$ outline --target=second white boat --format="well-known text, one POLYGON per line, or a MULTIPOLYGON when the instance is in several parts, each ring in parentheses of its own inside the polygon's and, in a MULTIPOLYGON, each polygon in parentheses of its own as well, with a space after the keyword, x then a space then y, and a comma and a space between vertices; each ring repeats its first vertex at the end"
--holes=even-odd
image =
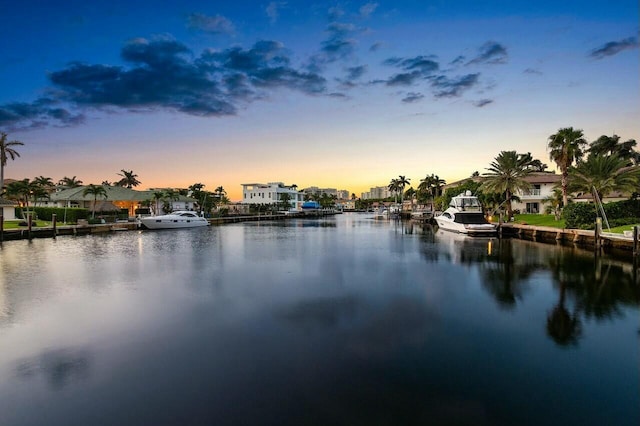
POLYGON ((149 229, 169 229, 188 228, 209 226, 209 223, 206 218, 199 216, 194 212, 190 211, 177 211, 166 215, 152 216, 140 218, 140 223, 149 229))
POLYGON ((471 235, 494 235, 497 231, 496 225, 488 222, 485 217, 480 203, 477 197, 473 196, 469 190, 452 198, 449 207, 440 215, 434 217, 438 227, 444 230, 471 235))

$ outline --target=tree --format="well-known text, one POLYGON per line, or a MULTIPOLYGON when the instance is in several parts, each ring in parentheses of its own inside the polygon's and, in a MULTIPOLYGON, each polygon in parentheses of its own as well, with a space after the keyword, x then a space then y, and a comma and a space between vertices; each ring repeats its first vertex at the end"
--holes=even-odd
POLYGON ((92 218, 95 218, 95 214, 97 202, 98 197, 102 197, 107 200, 108 196, 106 189, 100 185, 89 184, 83 191, 83 196, 89 195, 93 195, 94 199, 92 213, 92 218))
POLYGON ((446 183, 444 180, 440 179, 438 175, 431 174, 420 180, 420 183, 418 187, 418 200, 424 203, 430 198, 433 200, 441 194, 442 186, 446 183))
POLYGON ((129 171, 122 169, 121 172, 123 173, 118 173, 118 175, 123 177, 116 184, 116 185, 130 189, 139 185, 141 182, 137 180, 138 175, 131 170, 129 171))
POLYGON ((400 174, 397 180, 398 185, 398 189, 400 193, 401 202, 401 206, 403 204, 404 194, 404 190, 405 186, 410 184, 410 179, 400 174))
POLYGON ((291 200, 292 198, 290 194, 285 192, 280 194, 279 195, 278 205, 280 209, 286 210, 288 211, 291 207, 291 200))
POLYGON ((215 193, 218 199, 220 200, 224 199, 223 198, 227 193, 223 186, 220 186, 215 189, 215 193))
POLYGON ((165 213, 169 213, 174 210, 173 209, 172 201, 178 201, 180 196, 179 192, 173 189, 169 188, 164 191, 163 196, 164 203, 163 204, 163 212, 165 213))
POLYGON ((391 180, 387 187, 389 191, 393 194, 395 198, 395 202, 397 202, 397 196, 398 192, 400 189, 400 185, 397 179, 393 178, 395 179, 391 179, 391 180))
POLYGON ((519 190, 527 190, 532 186, 524 178, 532 172, 530 165, 532 159, 530 155, 524 154, 519 154, 514 151, 502 151, 489 166, 487 173, 484 173, 485 179, 480 187, 483 192, 493 192, 505 194, 505 201, 507 209, 507 219, 510 219, 513 215, 512 207, 511 203, 513 195, 519 190))
POLYGON ((548 210, 549 208, 553 213, 556 221, 560 219, 560 215, 563 205, 563 197, 562 192, 560 188, 554 188, 551 195, 545 197, 542 201, 542 203, 549 204, 548 210))
POLYGON ((640 166, 628 166, 628 160, 620 157, 616 154, 608 156, 589 155, 588 159, 571 168, 569 172, 571 179, 569 189, 576 192, 591 193, 594 189, 601 200, 603 196, 615 191, 628 192, 630 193, 638 189, 640 182, 640 166))
POLYGON ((12 182, 7 186, 6 191, 8 197, 15 200, 19 201, 25 208, 28 215, 29 209, 29 201, 32 196, 35 197, 39 194, 37 185, 33 182, 27 178, 22 180, 12 182))
POLYGON ((7 164, 9 158, 13 161, 16 157, 20 157, 20 154, 16 151, 14 147, 19 146, 23 146, 24 143, 16 140, 12 141, 7 141, 7 134, 3 132, 0 135, 0 194, 2 194, 4 189, 4 169, 7 164))
POLYGON ((79 187, 83 184, 82 180, 77 179, 76 176, 70 177, 66 176, 59 180, 58 185, 63 186, 67 188, 74 188, 79 187))
POLYGON ((566 206, 568 202, 568 192, 569 170, 573 163, 581 159, 583 155, 583 148, 587 143, 583 136, 583 131, 579 129, 573 129, 573 127, 559 129, 557 133, 551 135, 548 139, 548 146, 550 159, 556 163, 561 173, 561 188, 563 196, 563 205, 566 206))
POLYGON ((596 140, 590 143, 588 150, 589 155, 604 156, 618 155, 621 158, 628 160, 628 165, 638 165, 640 162, 640 153, 633 150, 637 143, 634 139, 630 139, 624 142, 620 142, 620 137, 614 134, 613 136, 602 135, 596 140))

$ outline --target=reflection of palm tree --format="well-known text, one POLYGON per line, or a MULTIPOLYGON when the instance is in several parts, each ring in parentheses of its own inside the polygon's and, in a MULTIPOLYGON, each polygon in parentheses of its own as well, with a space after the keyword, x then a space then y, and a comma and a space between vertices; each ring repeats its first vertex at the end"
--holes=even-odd
POLYGON ((571 314, 564 305, 565 301, 565 285, 561 280, 560 285, 560 298, 558 303, 547 317, 547 333, 557 344, 565 346, 576 343, 581 334, 581 325, 576 313, 571 314))

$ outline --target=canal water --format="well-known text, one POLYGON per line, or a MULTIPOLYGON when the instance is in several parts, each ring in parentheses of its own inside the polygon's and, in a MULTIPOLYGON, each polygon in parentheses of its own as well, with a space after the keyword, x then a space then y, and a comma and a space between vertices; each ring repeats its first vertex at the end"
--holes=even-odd
POLYGON ((193 230, 122 232, 104 235, 5 242, 0 249, 0 425, 410 425, 638 425, 640 421, 639 348, 639 290, 631 263, 576 249, 517 240, 472 239, 414 224, 374 220, 365 214, 347 214, 325 219, 241 223, 193 230))

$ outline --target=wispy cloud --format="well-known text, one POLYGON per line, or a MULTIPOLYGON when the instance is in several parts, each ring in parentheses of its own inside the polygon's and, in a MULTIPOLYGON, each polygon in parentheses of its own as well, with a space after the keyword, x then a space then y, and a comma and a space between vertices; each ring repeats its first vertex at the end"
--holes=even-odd
POLYGON ((235 28, 232 22, 228 19, 220 15, 210 16, 198 13, 191 13, 187 19, 187 26, 192 29, 196 29, 213 34, 232 34, 235 32, 235 28))
POLYGON ((479 73, 474 73, 458 77, 450 78, 443 75, 437 77, 431 80, 431 84, 435 91, 435 96, 439 98, 442 97, 455 97, 460 96, 463 92, 468 90, 477 85, 479 81, 479 73))
POLYGON ((479 64, 503 64, 507 62, 508 57, 508 53, 506 47, 499 43, 491 41, 489 41, 479 48, 478 54, 472 59, 466 65, 479 64))
POLYGON ((475 107, 481 108, 486 106, 494 102, 493 100, 489 99, 480 99, 482 100, 478 100, 473 103, 475 107))
POLYGON ((402 100, 403 103, 414 103, 419 101, 423 99, 424 97, 425 96, 421 93, 415 92, 408 92, 402 100))
POLYGON ((270 20, 272 24, 278 21, 279 15, 280 10, 286 6, 288 4, 285 2, 280 2, 272 1, 266 6, 265 11, 270 20))
POLYGON ((378 3, 375 3, 371 2, 364 5, 359 8, 359 13, 362 18, 367 18, 372 14, 374 13, 378 6, 378 3))
POLYGON ((540 75, 544 74, 540 70, 532 68, 526 68, 523 72, 523 73, 533 75, 540 75))
POLYGON ((612 41, 592 50, 588 55, 588 56, 597 60, 603 59, 607 57, 615 55, 625 50, 636 49, 639 47, 638 39, 635 37, 631 37, 618 41, 612 41))

